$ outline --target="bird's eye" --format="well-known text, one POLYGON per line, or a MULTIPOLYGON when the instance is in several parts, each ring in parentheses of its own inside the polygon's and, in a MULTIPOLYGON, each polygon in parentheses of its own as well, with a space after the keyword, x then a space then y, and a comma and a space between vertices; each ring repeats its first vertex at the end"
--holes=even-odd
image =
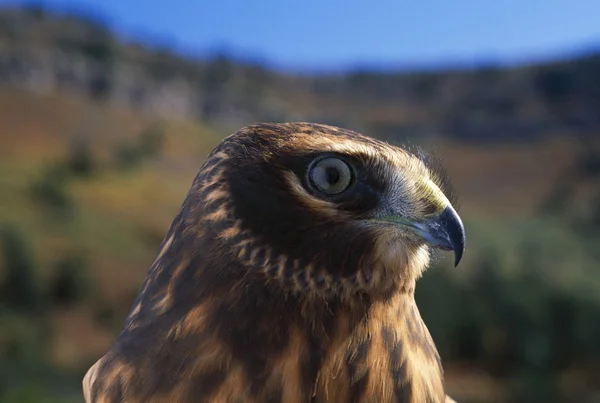
POLYGON ((327 195, 336 195, 341 193, 349 187, 353 179, 352 169, 350 167, 346 162, 338 158, 328 157, 319 160, 310 167, 309 176, 310 184, 319 191, 327 195))

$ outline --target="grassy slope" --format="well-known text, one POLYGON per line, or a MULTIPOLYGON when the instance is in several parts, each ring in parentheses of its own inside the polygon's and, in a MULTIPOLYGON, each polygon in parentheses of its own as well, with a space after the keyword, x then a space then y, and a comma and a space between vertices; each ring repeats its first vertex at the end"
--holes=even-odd
MULTIPOLYGON (((61 253, 72 250, 89 254, 91 277, 103 302, 129 303, 154 254, 156 247, 180 205, 194 176, 204 157, 219 141, 214 134, 198 125, 173 123, 165 125, 166 143, 160 159, 145 162, 132 172, 120 173, 110 168, 110 151, 118 144, 135 136, 154 121, 127 111, 110 111, 77 99, 56 96, 41 97, 16 91, 2 90, 0 94, 0 214, 0 223, 15 223, 25 233, 34 251, 42 280, 61 253), (49 215, 29 198, 31 184, 41 175, 47 164, 64 158, 70 139, 77 135, 90 136, 95 154, 99 156, 100 171, 90 180, 76 180, 70 183, 69 190, 76 202, 74 218, 67 220, 49 215)), ((75 364, 84 355, 95 356, 106 347, 112 335, 94 326, 89 312, 63 312, 54 319, 59 331, 56 340, 56 360, 64 365, 75 364)))
MULTIPOLYGON (((154 121, 130 111, 109 110, 82 100, 65 96, 39 96, 2 88, 0 96, 0 223, 16 222, 32 243, 42 280, 62 251, 83 250, 90 256, 90 270, 96 289, 89 306, 54 313, 53 323, 57 332, 54 340, 53 356, 58 366, 77 366, 95 359, 107 348, 119 326, 109 331, 94 322, 91 307, 107 302, 120 307, 116 319, 117 325, 121 321, 168 225, 177 211, 204 156, 218 143, 219 136, 199 124, 185 123, 166 123, 166 144, 161 156, 128 173, 120 173, 111 168, 111 150, 124 140, 133 138, 154 121), (72 182, 69 188, 76 201, 75 217, 67 222, 49 218, 28 196, 29 186, 49 162, 64 158, 66 147, 72 136, 89 136, 101 168, 93 179, 72 182)), ((570 164, 574 149, 567 141, 553 141, 548 143, 490 148, 441 143, 430 145, 443 158, 460 194, 463 215, 467 222, 477 223, 489 220, 527 218, 549 190, 556 176, 570 164)), ((449 372, 450 387, 463 390, 477 390, 476 385, 489 393, 494 384, 478 375, 466 378, 461 371, 449 372)), ((485 236, 484 230, 474 236, 485 236)))

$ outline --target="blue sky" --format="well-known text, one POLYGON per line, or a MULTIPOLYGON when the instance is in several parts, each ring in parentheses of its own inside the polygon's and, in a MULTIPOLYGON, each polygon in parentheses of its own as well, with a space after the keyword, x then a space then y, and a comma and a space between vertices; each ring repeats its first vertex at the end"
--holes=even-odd
POLYGON ((215 0, 83 0, 66 2, 62 0, 40 0, 48 6, 83 5, 102 10, 119 32, 129 36, 161 38, 161 42, 174 44, 180 50, 198 52, 225 46, 234 51, 257 56, 282 67, 295 69, 343 67, 359 64, 394 66, 425 65, 442 62, 472 63, 478 60, 506 62, 543 58, 568 50, 576 50, 594 44, 600 44, 600 0, 395 0, 215 0))

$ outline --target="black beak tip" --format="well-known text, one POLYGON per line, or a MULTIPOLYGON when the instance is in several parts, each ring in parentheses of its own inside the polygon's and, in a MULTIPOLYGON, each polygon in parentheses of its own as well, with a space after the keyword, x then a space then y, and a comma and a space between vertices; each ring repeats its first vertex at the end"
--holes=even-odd
POLYGON ((461 260, 462 259, 463 251, 458 249, 454 249, 455 257, 454 267, 457 267, 461 260))
POLYGON ((446 232, 455 255, 455 259, 454 266, 457 267, 462 258, 465 247, 465 242, 466 238, 463 224, 460 218, 456 212, 452 207, 446 207, 440 217, 441 223, 446 232))

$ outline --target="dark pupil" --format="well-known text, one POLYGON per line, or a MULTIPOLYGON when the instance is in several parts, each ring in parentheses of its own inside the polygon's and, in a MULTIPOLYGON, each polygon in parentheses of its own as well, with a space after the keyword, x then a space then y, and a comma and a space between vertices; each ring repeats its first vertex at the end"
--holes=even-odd
POLYGON ((339 182, 340 178, 340 172, 337 168, 333 167, 327 167, 325 171, 327 183, 331 185, 334 185, 339 182))

